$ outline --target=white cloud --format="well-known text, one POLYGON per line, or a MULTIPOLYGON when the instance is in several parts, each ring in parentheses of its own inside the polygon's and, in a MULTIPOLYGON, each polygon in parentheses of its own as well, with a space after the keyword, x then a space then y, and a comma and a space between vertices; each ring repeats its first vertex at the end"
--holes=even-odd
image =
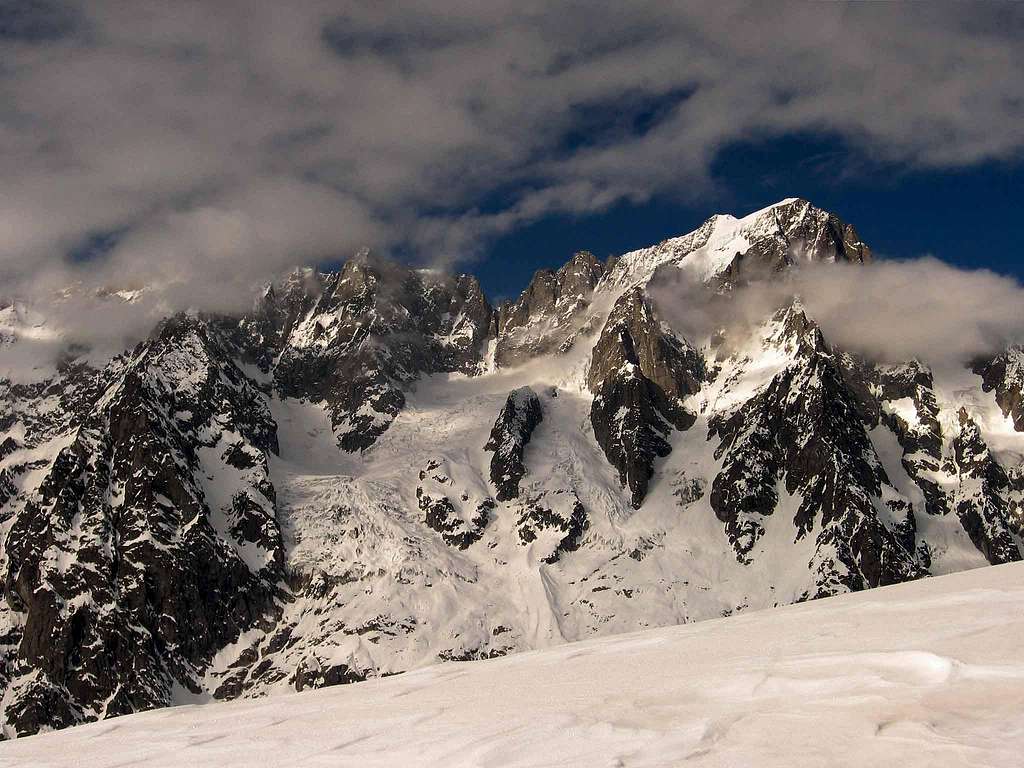
POLYGON ((816 322, 830 343, 878 362, 895 363, 918 359, 937 367, 960 366, 1004 349, 1008 344, 1024 342, 1024 286, 1015 280, 986 270, 963 270, 929 257, 903 261, 879 260, 866 264, 813 264, 764 280, 755 281, 721 297, 692 282, 682 273, 660 272, 652 291, 661 311, 681 334, 699 344, 721 328, 739 334, 766 319, 773 311, 799 296, 809 317, 816 322))

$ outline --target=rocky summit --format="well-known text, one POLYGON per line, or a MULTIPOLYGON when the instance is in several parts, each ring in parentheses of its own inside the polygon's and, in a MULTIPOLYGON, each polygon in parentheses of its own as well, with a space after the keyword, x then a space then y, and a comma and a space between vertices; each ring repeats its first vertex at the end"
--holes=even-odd
MULTIPOLYGON (((492 307, 475 278, 414 269, 362 253, 335 272, 301 269, 264 288, 244 317, 184 313, 161 321, 143 342, 103 362, 74 348, 21 376, 5 365, 0 383, 0 724, 6 738, 172 704, 283 693, 398 673, 438 661, 483 658, 601 635, 683 623, 1021 559, 1024 540, 1024 352, 1015 346, 956 370, 920 360, 878 362, 836 345, 798 296, 788 296, 752 322, 696 336, 679 326, 672 285, 679 278, 726 302, 740 287, 767 282, 781 288, 796 269, 869 264, 872 254, 851 225, 803 200, 789 199, 743 218, 716 215, 692 233, 605 261, 581 251, 558 270, 539 272, 517 301, 492 307)), ((0 301, 0 358, 20 360, 47 328, 46 307, 0 301)))

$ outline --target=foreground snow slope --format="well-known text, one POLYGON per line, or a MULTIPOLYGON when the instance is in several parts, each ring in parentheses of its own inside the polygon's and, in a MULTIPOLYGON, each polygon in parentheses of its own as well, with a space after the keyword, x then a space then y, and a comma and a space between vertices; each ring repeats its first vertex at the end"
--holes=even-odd
POLYGON ((695 624, 588 641, 493 660, 444 664, 390 678, 269 699, 169 708, 0 744, 0 766, 176 766, 183 765, 410 766, 615 766, 694 765, 818 766, 823 765, 1017 766, 1024 751, 1024 658, 1019 639, 1024 633, 1024 564, 1010 564, 695 624))

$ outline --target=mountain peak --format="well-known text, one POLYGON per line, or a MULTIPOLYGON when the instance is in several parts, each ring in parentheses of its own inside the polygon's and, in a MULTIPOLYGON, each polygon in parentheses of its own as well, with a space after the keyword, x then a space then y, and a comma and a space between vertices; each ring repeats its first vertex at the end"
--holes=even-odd
POLYGON ((690 233, 666 240, 654 246, 627 253, 615 261, 607 279, 611 283, 625 287, 647 281, 656 269, 664 265, 675 265, 702 282, 718 284, 731 284, 777 273, 801 262, 866 262, 871 260, 870 250, 861 240, 855 229, 833 213, 815 206, 804 198, 785 199, 740 218, 727 214, 715 214, 690 233))

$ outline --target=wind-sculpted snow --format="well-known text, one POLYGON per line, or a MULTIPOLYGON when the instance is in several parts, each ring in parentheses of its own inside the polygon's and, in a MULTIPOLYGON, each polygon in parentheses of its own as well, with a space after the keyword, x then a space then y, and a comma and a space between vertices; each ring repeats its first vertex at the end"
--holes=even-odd
POLYGON ((1024 747, 1024 709, 1020 706, 1024 670, 1018 640, 1024 629, 1024 565, 985 569, 741 616, 602 639, 502 659, 435 666, 397 677, 296 695, 151 712, 26 739, 0 747, 0 761, 49 768, 84 764, 101 768, 130 764, 150 768, 187 764, 231 766, 269 765, 452 766, 621 765, 774 766, 894 765, 927 768, 973 765, 1017 767, 1024 747))
POLYGON ((788 200, 742 219, 718 215, 691 234, 606 262, 579 252, 561 270, 540 273, 520 298, 493 311, 474 278, 407 268, 362 254, 334 273, 300 269, 264 290, 245 317, 176 316, 139 346, 97 367, 96 353, 52 355, 55 338, 44 317, 25 307, 0 310, 0 354, 17 349, 18 369, 0 380, 0 567, 5 577, 0 619, 0 706, 6 738, 168 704, 279 694, 387 676, 448 660, 482 659, 646 628, 693 622, 1021 558, 1024 500, 1024 436, 1019 419, 1019 349, 960 368, 914 360, 882 363, 834 344, 802 301, 787 293, 781 306, 699 333, 676 322, 664 274, 689 273, 688 302, 710 295, 726 306, 755 281, 772 281, 782 296, 789 274, 806 262, 864 264, 871 256, 851 226, 801 200, 788 200))

